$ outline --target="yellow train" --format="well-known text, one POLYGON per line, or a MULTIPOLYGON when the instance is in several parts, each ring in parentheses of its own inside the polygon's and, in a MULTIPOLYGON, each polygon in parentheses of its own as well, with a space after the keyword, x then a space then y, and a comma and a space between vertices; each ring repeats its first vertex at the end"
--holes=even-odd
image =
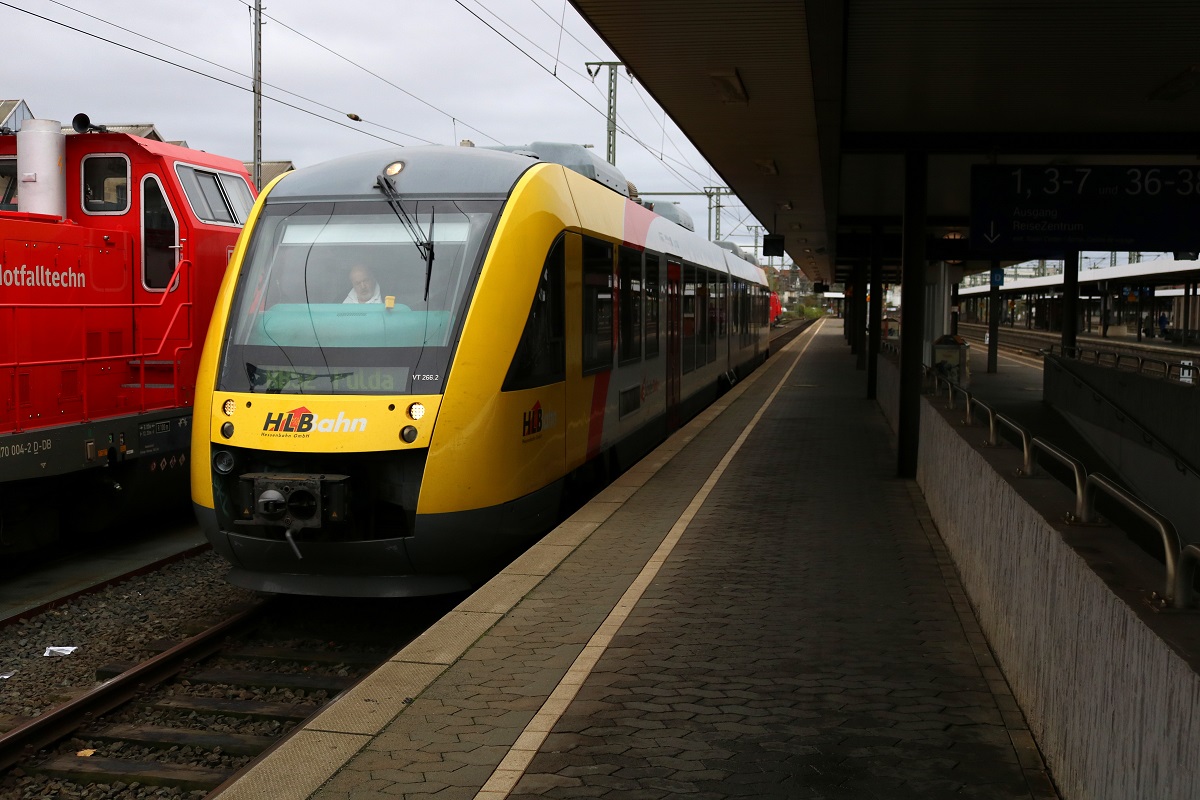
POLYGON ((407 596, 463 590, 552 526, 576 482, 626 467, 768 355, 768 289, 761 269, 630 198, 624 177, 583 147, 535 143, 516 152, 470 147, 409 148, 356 155, 289 173, 262 192, 240 239, 219 294, 197 381, 192 450, 192 497, 198 517, 213 547, 232 564, 229 581, 267 592, 353 596, 407 596))

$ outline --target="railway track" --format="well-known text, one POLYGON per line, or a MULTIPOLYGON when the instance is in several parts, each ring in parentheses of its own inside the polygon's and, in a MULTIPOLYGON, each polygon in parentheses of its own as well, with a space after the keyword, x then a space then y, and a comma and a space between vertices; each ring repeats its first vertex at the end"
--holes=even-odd
POLYGON ((320 610, 312 598, 277 598, 260 602, 181 642, 159 642, 159 653, 139 664, 109 664, 97 671, 98 686, 0 736, 0 768, 9 770, 0 785, 0 799, 66 796, 108 798, 135 797, 147 787, 170 787, 176 796, 203 796, 283 739, 301 722, 360 680, 458 600, 407 601, 403 614, 380 608, 381 602, 324 600, 320 610), (382 628, 366 620, 405 619, 404 624, 382 628))

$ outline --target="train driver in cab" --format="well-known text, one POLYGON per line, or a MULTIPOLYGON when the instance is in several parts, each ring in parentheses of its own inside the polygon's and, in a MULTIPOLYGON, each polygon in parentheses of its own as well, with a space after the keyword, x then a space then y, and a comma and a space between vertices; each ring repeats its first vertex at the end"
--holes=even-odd
POLYGON ((350 270, 351 289, 343 302, 344 304, 355 303, 363 304, 368 303, 383 303, 380 287, 372 272, 366 267, 361 265, 357 265, 350 270))

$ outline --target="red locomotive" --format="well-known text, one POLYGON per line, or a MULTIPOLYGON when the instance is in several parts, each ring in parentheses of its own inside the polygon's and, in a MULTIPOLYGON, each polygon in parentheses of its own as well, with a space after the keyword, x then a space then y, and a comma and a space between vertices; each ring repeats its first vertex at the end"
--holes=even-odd
POLYGON ((17 133, 0 128, 0 555, 37 549, 56 540, 63 529, 98 530, 131 511, 172 499, 187 509, 187 456, 196 367, 218 287, 256 192, 240 161, 93 126, 82 113, 73 122, 76 135, 66 135, 58 121, 26 119, 17 133))

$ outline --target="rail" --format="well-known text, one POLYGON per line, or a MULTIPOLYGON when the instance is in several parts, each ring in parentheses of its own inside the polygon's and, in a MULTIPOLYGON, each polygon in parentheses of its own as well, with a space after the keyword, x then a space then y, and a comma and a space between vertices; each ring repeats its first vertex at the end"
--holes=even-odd
POLYGON ((7 769, 24 757, 71 733, 86 721, 93 719, 130 700, 146 688, 162 681, 219 648, 228 633, 245 625, 263 614, 270 601, 264 601, 239 612, 233 616, 105 682, 85 693, 37 717, 32 718, 0 736, 0 770, 7 769))
MULTIPOLYGON (((1197 565, 1200 561, 1200 546, 1189 544, 1184 547, 1173 524, 1143 501, 1123 489, 1102 474, 1088 474, 1082 462, 1044 439, 1032 436, 1023 426, 974 397, 970 392, 925 366, 926 373, 932 375, 934 396, 940 395, 943 382, 946 386, 948 408, 954 408, 955 393, 964 395, 966 399, 966 417, 963 424, 972 425, 975 411, 986 411, 989 433, 986 447, 999 445, 998 432, 1000 427, 1008 428, 1020 437, 1023 462, 1016 474, 1027 478, 1035 475, 1036 463, 1039 454, 1049 457, 1069 468, 1073 474, 1075 502, 1074 510, 1065 514, 1067 521, 1087 524, 1096 521, 1095 500, 1097 493, 1104 493, 1157 530, 1163 543, 1166 572, 1163 599, 1177 609, 1190 608, 1194 600, 1192 582, 1197 565)), ((1150 599, 1157 599, 1157 591, 1150 599)))

